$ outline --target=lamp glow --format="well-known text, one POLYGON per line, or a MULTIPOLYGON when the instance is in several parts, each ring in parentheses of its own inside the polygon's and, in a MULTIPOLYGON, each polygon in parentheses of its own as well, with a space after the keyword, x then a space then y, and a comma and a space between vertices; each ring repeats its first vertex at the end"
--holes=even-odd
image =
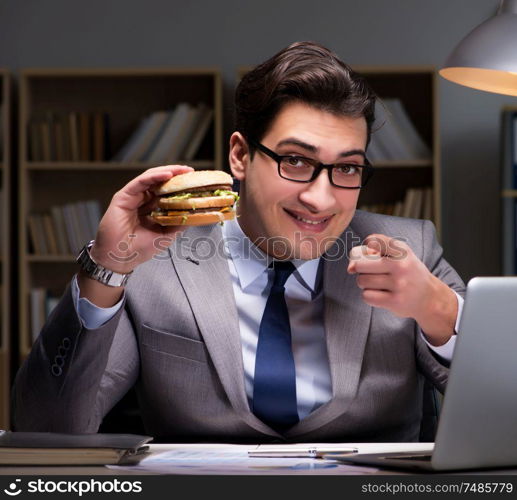
POLYGON ((502 0, 497 15, 487 20, 475 28, 461 41, 448 58, 444 66, 439 72, 441 76, 455 83, 485 91, 509 95, 517 96, 517 0, 502 0))

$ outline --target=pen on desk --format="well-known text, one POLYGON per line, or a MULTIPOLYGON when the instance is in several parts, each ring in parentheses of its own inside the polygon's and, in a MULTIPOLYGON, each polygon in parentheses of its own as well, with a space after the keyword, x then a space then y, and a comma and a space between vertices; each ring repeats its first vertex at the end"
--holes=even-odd
POLYGON ((273 449, 269 448, 252 450, 248 451, 248 457, 277 458, 321 458, 326 454, 350 454, 359 452, 357 448, 349 447, 311 447, 307 448, 277 448, 273 449))

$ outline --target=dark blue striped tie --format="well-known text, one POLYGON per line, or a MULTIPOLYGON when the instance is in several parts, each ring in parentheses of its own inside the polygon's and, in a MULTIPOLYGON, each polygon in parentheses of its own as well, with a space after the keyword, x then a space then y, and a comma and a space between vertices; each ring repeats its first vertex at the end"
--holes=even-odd
POLYGON ((256 416, 273 428, 281 432, 294 425, 299 421, 297 410, 295 367, 291 344, 291 333, 288 312, 284 294, 285 290, 284 286, 286 281, 295 268, 290 261, 274 261, 274 279, 260 325, 255 365, 253 400, 253 411, 256 416))

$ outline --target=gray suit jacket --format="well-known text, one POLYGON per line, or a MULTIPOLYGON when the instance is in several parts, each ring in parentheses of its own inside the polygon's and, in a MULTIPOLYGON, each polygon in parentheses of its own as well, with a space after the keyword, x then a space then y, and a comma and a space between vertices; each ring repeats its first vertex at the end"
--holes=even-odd
POLYGON ((465 288, 461 279, 443 258, 431 223, 370 214, 358 211, 351 224, 335 245, 323 263, 324 320, 332 383, 333 398, 281 436, 255 417, 250 410, 245 392, 240 336, 235 302, 227 261, 221 253, 221 231, 219 226, 191 228, 164 253, 137 268, 126 290, 124 308, 99 329, 87 330, 75 313, 70 286, 44 327, 29 356, 17 375, 13 391, 13 415, 15 430, 74 432, 96 432, 104 416, 131 387, 135 386, 146 431, 157 439, 169 440, 266 442, 281 439, 296 441, 418 441, 422 411, 422 389, 424 376, 443 391, 449 372, 423 341, 414 320, 395 316, 385 310, 371 307, 363 302, 354 277, 346 272, 348 250, 372 232, 405 238, 416 254, 435 275, 461 294, 465 288))

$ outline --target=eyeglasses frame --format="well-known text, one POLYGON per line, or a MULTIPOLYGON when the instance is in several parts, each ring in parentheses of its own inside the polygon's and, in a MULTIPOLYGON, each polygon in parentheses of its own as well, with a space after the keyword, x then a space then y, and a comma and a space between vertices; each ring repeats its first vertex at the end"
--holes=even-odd
POLYGON ((252 139, 248 139, 248 142, 262 152, 277 162, 279 176, 284 179, 294 182, 307 183, 313 182, 318 177, 322 170, 327 170, 330 184, 334 187, 344 189, 360 189, 364 187, 372 176, 375 170, 365 155, 365 161, 364 165, 349 165, 362 168, 365 175, 361 176, 361 185, 356 187, 341 186, 334 183, 332 177, 332 169, 345 163, 324 164, 313 159, 305 157, 301 155, 279 155, 259 142, 252 139), (281 172, 281 161, 285 158, 289 158, 295 156, 303 158, 317 162, 311 178, 307 180, 296 180, 284 177, 281 172))

